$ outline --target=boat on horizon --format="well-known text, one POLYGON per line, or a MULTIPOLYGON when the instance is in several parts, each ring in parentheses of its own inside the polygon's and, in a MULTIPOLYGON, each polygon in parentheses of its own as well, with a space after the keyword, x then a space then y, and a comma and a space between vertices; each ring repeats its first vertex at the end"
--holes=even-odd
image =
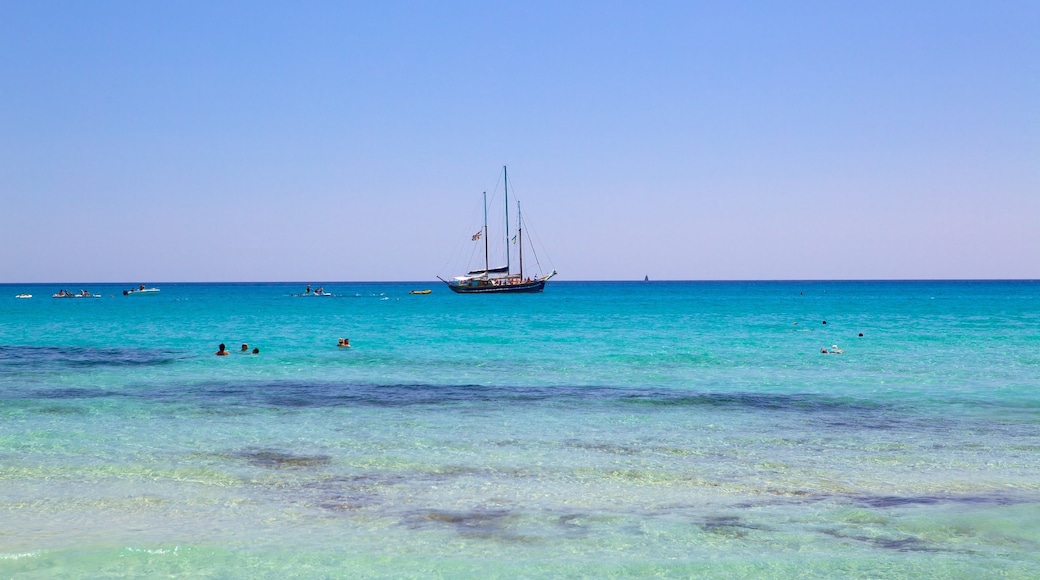
POLYGON ((471 241, 484 240, 484 268, 472 269, 463 275, 456 276, 450 281, 437 276, 452 291, 459 294, 508 293, 535 293, 543 291, 546 282, 556 275, 557 271, 553 269, 549 274, 525 278, 523 258, 523 220, 519 202, 517 202, 517 231, 514 237, 510 239, 509 222, 509 196, 507 167, 503 166, 503 178, 505 202, 505 266, 490 268, 487 199, 486 191, 483 195, 483 210, 484 220, 482 229, 471 236, 471 241), (516 244, 518 248, 519 266, 517 273, 512 272, 510 258, 510 243, 516 244))
POLYGON ((331 297, 334 295, 325 291, 323 287, 319 287, 312 291, 311 287, 308 283, 305 292, 291 295, 297 297, 331 297))
POLYGON ((82 290, 78 293, 74 294, 68 290, 62 289, 57 293, 53 294, 51 298, 102 298, 102 296, 98 294, 94 294, 87 290, 82 290))
POLYGON ((128 290, 123 290, 123 296, 139 296, 156 295, 160 293, 160 289, 154 287, 152 288, 146 288, 143 284, 136 288, 132 288, 128 290))
POLYGON ((413 290, 409 292, 409 294, 416 295, 424 295, 429 294, 433 291, 430 289, 425 289, 423 290, 413 290))

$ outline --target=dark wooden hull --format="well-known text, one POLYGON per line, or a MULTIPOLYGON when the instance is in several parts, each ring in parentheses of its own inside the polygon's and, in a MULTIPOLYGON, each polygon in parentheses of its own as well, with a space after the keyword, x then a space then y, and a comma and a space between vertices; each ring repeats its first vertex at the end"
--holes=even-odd
POLYGON ((544 288, 545 284, 545 280, 538 280, 531 282, 518 284, 500 285, 488 285, 470 286, 447 283, 448 287, 455 293, 466 294, 472 293, 476 294, 485 293, 534 293, 541 292, 544 288))

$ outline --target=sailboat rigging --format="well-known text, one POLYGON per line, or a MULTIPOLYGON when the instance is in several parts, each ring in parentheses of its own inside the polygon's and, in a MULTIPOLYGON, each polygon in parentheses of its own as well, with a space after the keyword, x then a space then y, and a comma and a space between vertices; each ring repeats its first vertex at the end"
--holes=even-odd
POLYGON ((484 214, 484 221, 482 229, 471 237, 472 242, 484 238, 484 264, 482 269, 472 269, 464 275, 456 276, 450 281, 439 277, 453 292, 462 294, 471 293, 534 293, 542 291, 547 281, 557 274, 554 268, 550 274, 533 277, 525 277, 523 258, 523 219, 519 203, 517 201, 517 233, 511 241, 509 234, 509 224, 508 177, 507 168, 503 166, 503 175, 505 198, 505 222, 506 266, 491 268, 490 263, 488 224, 487 193, 483 194, 484 214), (511 268, 509 245, 513 241, 518 245, 519 271, 514 273, 511 268))

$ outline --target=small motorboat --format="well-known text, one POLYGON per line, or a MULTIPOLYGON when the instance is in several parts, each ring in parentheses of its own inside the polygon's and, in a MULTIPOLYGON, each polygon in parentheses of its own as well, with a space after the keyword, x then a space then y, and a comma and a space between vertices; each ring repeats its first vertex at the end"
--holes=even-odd
POLYGON ((32 294, 23 293, 15 296, 16 298, 21 299, 28 299, 32 298, 32 294))
POLYGON ((160 293, 160 289, 154 287, 152 288, 146 288, 143 284, 138 287, 123 291, 123 296, 139 296, 156 295, 160 293))
POLYGON ((432 290, 430 289, 425 289, 423 290, 413 290, 409 292, 409 294, 416 295, 422 295, 431 294, 432 290))

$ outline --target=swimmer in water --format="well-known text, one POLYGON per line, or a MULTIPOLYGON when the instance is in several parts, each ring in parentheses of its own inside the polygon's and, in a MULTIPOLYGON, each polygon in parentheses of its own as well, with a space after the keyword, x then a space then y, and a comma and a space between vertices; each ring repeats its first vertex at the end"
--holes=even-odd
POLYGON ((225 344, 221 343, 222 344, 219 344, 218 350, 215 354, 215 355, 220 356, 226 356, 230 354, 226 349, 226 348, 225 344))

